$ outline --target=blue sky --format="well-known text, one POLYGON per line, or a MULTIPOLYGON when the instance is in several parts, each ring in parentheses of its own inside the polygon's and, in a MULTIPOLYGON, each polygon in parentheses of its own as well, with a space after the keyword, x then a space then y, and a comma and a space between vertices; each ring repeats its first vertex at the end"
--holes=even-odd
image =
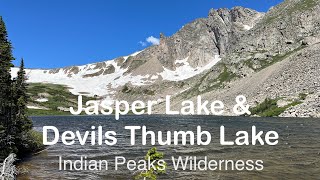
MULTIPOLYGON (((173 34, 185 24, 197 18, 206 17, 211 8, 220 8, 225 7, 230 8, 238 5, 251 8, 260 11, 266 11, 272 6, 282 2, 282 0, 45 0, 2 0, 0 8, 0 14, 5 20, 10 39, 14 47, 14 55, 17 59, 24 58, 28 68, 51 68, 85 64, 95 62, 111 59, 116 57, 130 54, 152 44, 157 42, 161 31, 168 36, 173 34)), ((19 64, 16 60, 15 65, 19 64)))

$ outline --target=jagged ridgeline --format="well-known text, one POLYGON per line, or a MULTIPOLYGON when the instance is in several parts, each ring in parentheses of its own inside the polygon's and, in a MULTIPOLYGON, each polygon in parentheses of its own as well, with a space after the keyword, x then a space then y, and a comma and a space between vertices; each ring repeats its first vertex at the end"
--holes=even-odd
MULTIPOLYGON (((212 100, 219 99, 224 101, 227 107, 234 103, 234 98, 240 94, 245 95, 250 105, 256 107, 265 102, 275 102, 267 112, 261 112, 256 115, 280 116, 319 117, 319 92, 320 64, 318 60, 320 36, 319 1, 313 0, 287 0, 264 13, 241 7, 235 7, 231 9, 212 9, 206 18, 199 18, 185 25, 174 35, 167 37, 163 34, 160 35, 160 44, 145 49, 130 55, 92 64, 54 69, 48 69, 26 70, 29 83, 49 83, 65 85, 73 95, 80 94, 101 99, 125 100, 129 101, 140 100, 156 100, 160 103, 153 112, 164 113, 164 107, 162 103, 166 95, 174 96, 173 105, 179 107, 186 98, 195 101, 197 95, 202 95, 204 99, 212 100), (306 98, 301 99, 301 94, 306 98), (269 113, 273 110, 277 113, 269 113)), ((40 92, 31 97, 32 101, 31 107, 43 112, 52 109, 46 104, 50 103, 50 98, 43 99, 40 92)), ((15 76, 19 68, 12 68, 12 75, 15 76)), ((69 108, 65 105, 56 105, 62 109, 69 108)))
POLYGON ((21 59, 21 65, 17 74, 16 78, 12 79, 10 73, 10 69, 13 65, 11 63, 14 59, 12 55, 12 46, 8 38, 6 28, 4 23, 2 17, 0 17, 0 88, 0 157, 0 161, 3 161, 9 154, 13 153, 17 154, 21 157, 41 149, 42 148, 40 135, 32 130, 32 121, 28 118, 26 114, 27 108, 27 85, 25 81, 24 63, 21 59))

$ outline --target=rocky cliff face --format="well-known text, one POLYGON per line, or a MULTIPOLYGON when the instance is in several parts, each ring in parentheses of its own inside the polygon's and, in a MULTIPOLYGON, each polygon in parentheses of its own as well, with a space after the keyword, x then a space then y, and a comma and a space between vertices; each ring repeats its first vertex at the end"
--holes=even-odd
MULTIPOLYGON (((164 95, 173 95, 177 107, 183 99, 194 99, 198 95, 202 95, 209 100, 215 98, 226 101, 230 105, 236 95, 243 94, 249 96, 249 103, 254 106, 268 97, 273 98, 280 98, 287 103, 294 100, 303 93, 307 96, 300 104, 287 109, 281 116, 290 116, 319 117, 319 97, 320 69, 319 65, 320 21, 318 17, 320 10, 320 2, 313 0, 287 0, 277 6, 272 8, 266 13, 262 13, 242 7, 236 7, 232 9, 226 9, 210 10, 208 17, 195 20, 181 28, 177 33, 170 37, 160 34, 160 45, 150 47, 134 54, 112 60, 87 65, 48 70, 26 70, 30 82, 44 82, 68 85, 73 89, 69 90, 75 94, 87 94, 92 96, 96 95, 102 98, 123 99, 130 101, 138 99, 163 101, 164 95)), ((159 105, 156 109, 159 113, 163 112, 163 106, 159 105)), ((13 69, 11 73, 16 74, 17 69, 13 69)))
MULTIPOLYGON (((263 13, 241 7, 237 7, 231 10, 225 9, 211 10, 207 18, 198 19, 182 27, 177 33, 170 37, 166 37, 162 33, 160 36, 160 45, 150 47, 140 52, 135 53, 128 56, 120 57, 113 60, 80 66, 76 66, 56 69, 42 70, 26 70, 29 77, 29 82, 39 82, 58 83, 68 85, 72 88, 72 92, 76 94, 87 93, 104 97, 107 96, 117 96, 115 92, 125 85, 134 87, 145 86, 164 83, 176 82, 188 79, 198 75, 206 71, 212 67, 220 60, 219 56, 225 55, 228 48, 229 39, 238 38, 243 33, 254 26, 263 15, 263 13)), ((18 70, 13 69, 13 74, 18 70)))
POLYGON ((230 10, 226 9, 220 9, 216 10, 212 9, 209 14, 208 23, 209 32, 211 32, 211 35, 214 39, 217 48, 220 55, 227 55, 230 51, 233 43, 239 41, 245 32, 253 28, 261 19, 264 15, 263 13, 259 13, 253 10, 248 9, 240 7, 236 7, 230 10))

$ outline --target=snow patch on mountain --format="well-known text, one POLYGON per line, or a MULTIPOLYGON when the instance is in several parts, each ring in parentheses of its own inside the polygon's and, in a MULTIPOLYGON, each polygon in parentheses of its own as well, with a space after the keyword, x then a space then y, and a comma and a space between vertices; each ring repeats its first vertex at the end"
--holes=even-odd
POLYGON ((202 67, 194 68, 190 65, 188 61, 189 57, 186 58, 182 60, 176 60, 175 63, 178 67, 174 70, 170 70, 166 68, 164 68, 164 71, 160 73, 159 73, 162 77, 164 80, 175 81, 179 81, 187 79, 199 74, 211 68, 212 67, 222 59, 217 55, 216 55, 208 64, 202 67))
MULTIPOLYGON (((66 85, 70 88, 70 92, 77 95, 83 93, 87 93, 91 96, 97 95, 100 96, 110 95, 114 94, 114 89, 124 85, 129 82, 137 86, 145 85, 148 81, 148 76, 132 76, 131 74, 125 75, 123 74, 128 70, 120 68, 114 60, 105 62, 108 65, 113 65, 115 68, 115 72, 107 75, 102 75, 84 78, 83 75, 95 73, 102 69, 92 70, 92 66, 80 67, 79 73, 71 75, 71 77, 63 71, 63 68, 56 73, 49 73, 49 70, 43 70, 37 69, 33 70, 29 69, 26 69, 27 79, 28 77, 27 83, 49 83, 66 85)), ((19 68, 12 68, 12 76, 15 77, 19 68)))
POLYGON ((135 56, 142 52, 143 50, 142 51, 138 51, 130 55, 122 57, 125 59, 125 61, 131 56, 135 56))
POLYGON ((46 98, 40 98, 35 100, 37 102, 48 102, 48 99, 46 98))
POLYGON ((249 30, 253 28, 253 26, 245 25, 243 25, 243 26, 245 30, 249 30))
MULTIPOLYGON (((215 56, 206 66, 194 68, 188 62, 189 57, 182 60, 175 60, 176 70, 170 70, 163 67, 163 72, 155 74, 138 75, 134 75, 128 71, 128 68, 123 68, 114 60, 102 62, 103 65, 98 67, 97 69, 98 63, 80 66, 76 66, 69 68, 63 68, 54 70, 46 69, 26 69, 27 81, 29 83, 45 83, 60 84, 68 86, 71 93, 77 95, 82 94, 86 94, 90 96, 112 96, 117 93, 118 88, 130 82, 134 86, 150 85, 162 77, 163 80, 174 81, 179 81, 187 79, 199 74, 215 65, 220 60, 219 56, 215 56), (101 73, 111 66, 114 66, 114 72, 106 74, 101 73), (75 72, 71 70, 72 68, 79 69, 75 72)), ((12 77, 17 77, 18 68, 12 68, 11 73, 12 77)), ((141 52, 137 52, 129 56, 135 56, 141 52)), ((40 100, 44 102, 43 99, 40 100)))

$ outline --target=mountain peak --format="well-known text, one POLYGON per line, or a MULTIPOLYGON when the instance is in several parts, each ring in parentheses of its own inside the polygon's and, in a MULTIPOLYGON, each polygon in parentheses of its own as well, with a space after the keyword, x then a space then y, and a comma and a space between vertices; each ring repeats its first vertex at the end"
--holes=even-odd
MULTIPOLYGON (((318 16, 320 9, 318 1, 310 0, 288 0, 273 8, 266 13, 262 13, 251 9, 242 7, 211 9, 207 18, 199 18, 183 26, 177 33, 167 37, 161 32, 160 37, 160 44, 146 48, 143 51, 109 61, 79 66, 49 70, 26 70, 30 82, 43 82, 68 85, 73 94, 97 95, 101 98, 122 99, 129 101, 140 99, 142 100, 157 99, 161 100, 163 96, 168 95, 176 96, 177 102, 184 97, 195 97, 200 94, 205 96, 209 99, 216 97, 229 100, 241 93, 248 92, 250 103, 263 101, 265 97, 270 96, 276 99, 275 95, 285 97, 297 96, 302 88, 301 83, 306 90, 311 92, 315 83, 308 78, 310 76, 320 82, 319 65, 315 59, 317 45, 320 41, 320 20, 318 16), (305 68, 309 73, 301 72, 300 66, 305 68)), ((17 69, 12 70, 14 77, 17 69)))

